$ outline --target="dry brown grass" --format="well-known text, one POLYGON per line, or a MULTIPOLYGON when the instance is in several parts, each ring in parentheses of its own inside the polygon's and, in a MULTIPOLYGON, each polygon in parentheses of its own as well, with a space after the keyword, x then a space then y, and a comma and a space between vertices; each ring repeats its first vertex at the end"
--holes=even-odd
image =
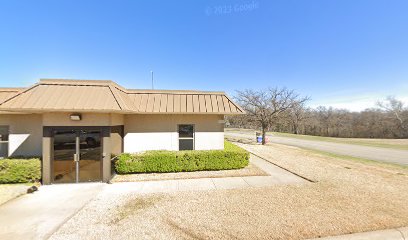
POLYGON ((149 196, 149 197, 133 199, 130 200, 117 208, 114 213, 110 218, 111 222, 112 225, 116 224, 121 221, 132 215, 136 214, 137 212, 142 211, 151 207, 161 200, 161 196, 149 196))
POLYGON ((56 239, 77 239, 81 237, 123 239, 141 238, 150 239, 300 239, 408 226, 408 170, 391 166, 368 165, 363 163, 328 157, 297 148, 278 145, 261 146, 246 144, 242 146, 280 165, 317 182, 295 185, 284 185, 262 188, 198 192, 188 192, 169 194, 160 194, 143 196, 131 194, 113 196, 109 194, 100 197, 77 215, 65 225, 52 237, 56 239), (136 201, 149 202, 133 211, 126 211, 125 217, 113 225, 109 224, 112 219, 125 208, 133 209, 136 201), (110 207, 109 201, 114 201, 117 207, 110 207), (161 199, 152 202, 151 199, 161 199))

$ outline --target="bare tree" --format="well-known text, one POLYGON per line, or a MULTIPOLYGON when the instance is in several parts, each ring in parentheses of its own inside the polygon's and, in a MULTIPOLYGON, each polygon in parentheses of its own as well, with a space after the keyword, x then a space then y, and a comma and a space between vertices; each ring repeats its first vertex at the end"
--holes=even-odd
POLYGON ((325 136, 329 136, 330 134, 330 128, 334 113, 333 108, 329 107, 330 108, 327 108, 323 106, 319 106, 316 110, 317 110, 317 116, 319 121, 321 125, 321 129, 322 131, 321 135, 325 136))
POLYGON ((393 96, 388 96, 384 102, 379 101, 377 104, 380 108, 384 110, 393 116, 397 122, 403 138, 404 138, 408 137, 408 113, 407 115, 408 108, 404 106, 404 104, 402 101, 398 100, 393 96))
POLYGON ((259 125, 262 131, 262 144, 265 145, 265 137, 266 131, 270 128, 273 123, 279 116, 281 114, 289 109, 293 108, 295 105, 304 103, 310 98, 301 96, 292 90, 289 90, 285 88, 268 88, 270 89, 257 91, 247 89, 243 91, 237 91, 236 99, 246 111, 249 117, 252 121, 256 121, 259 125))
MULTIPOLYGON (((378 103, 379 108, 372 108, 364 110, 360 112, 353 112, 343 109, 336 109, 329 107, 318 107, 314 109, 306 108, 302 110, 299 106, 303 106, 303 103, 294 104, 286 110, 274 115, 269 102, 260 106, 269 111, 265 111, 265 119, 270 119, 265 125, 267 130, 273 127, 275 131, 281 132, 300 133, 308 135, 312 135, 332 137, 359 138, 408 138, 408 106, 393 97, 388 97, 386 101, 378 103)), ((230 122, 232 126, 249 128, 253 129, 262 127, 261 121, 248 111, 249 115, 233 116, 230 117, 230 122)), ((270 98, 269 90, 265 90, 262 94, 258 92, 243 92, 244 95, 249 95, 255 98, 270 98)), ((255 105, 247 104, 255 109, 261 109, 252 107, 255 105)))
POLYGON ((304 103, 305 102, 299 102, 295 104, 294 105, 290 110, 289 108, 289 117, 292 124, 294 134, 299 134, 300 132, 300 130, 299 129, 305 119, 308 118, 307 111, 309 111, 305 108, 304 103))

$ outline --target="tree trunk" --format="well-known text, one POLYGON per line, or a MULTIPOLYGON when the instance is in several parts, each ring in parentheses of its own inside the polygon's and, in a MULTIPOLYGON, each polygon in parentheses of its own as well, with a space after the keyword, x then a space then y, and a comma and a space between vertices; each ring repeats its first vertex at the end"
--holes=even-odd
POLYGON ((265 145, 266 141, 265 137, 266 133, 266 127, 264 126, 262 126, 262 145, 265 145))
POLYGON ((294 125, 293 123, 294 133, 295 134, 299 134, 298 127, 296 123, 294 125))

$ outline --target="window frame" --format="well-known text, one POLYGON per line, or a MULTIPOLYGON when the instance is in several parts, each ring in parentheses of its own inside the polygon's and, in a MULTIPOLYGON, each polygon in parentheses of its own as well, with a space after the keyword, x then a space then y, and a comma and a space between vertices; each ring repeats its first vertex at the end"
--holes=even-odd
POLYGON ((195 150, 195 124, 188 123, 184 123, 182 124, 177 124, 178 143, 178 150, 181 151, 180 148, 180 140, 187 140, 192 139, 193 143, 193 149, 190 150, 195 150), (191 137, 180 137, 180 129, 179 131, 181 125, 191 125, 193 128, 193 136, 191 137))

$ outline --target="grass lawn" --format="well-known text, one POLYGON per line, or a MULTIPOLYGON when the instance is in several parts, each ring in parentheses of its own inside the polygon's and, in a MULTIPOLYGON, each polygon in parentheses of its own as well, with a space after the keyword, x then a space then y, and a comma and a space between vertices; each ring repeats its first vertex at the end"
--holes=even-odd
POLYGON ((306 149, 306 150, 322 155, 338 159, 338 160, 355 161, 360 162, 365 164, 374 165, 381 167, 392 167, 399 168, 408 169, 408 166, 404 165, 397 164, 385 162, 382 162, 374 160, 364 158, 348 156, 347 155, 343 155, 316 150, 310 149, 306 149))
MULTIPOLYGON (((267 134, 275 135, 276 136, 294 138, 308 140, 322 141, 340 143, 344 143, 375 147, 390 148, 395 149, 408 150, 408 139, 379 139, 357 138, 344 138, 326 137, 306 135, 298 135, 289 133, 273 132, 268 132, 267 134)), ((235 132, 237 131, 245 133, 251 133, 255 134, 256 130, 249 129, 226 128, 224 132, 235 132)))
POLYGON ((329 142, 342 143, 354 144, 358 145, 375 147, 390 148, 395 149, 408 150, 408 139, 375 139, 353 138, 343 138, 325 137, 317 136, 303 135, 299 135, 287 133, 272 132, 271 134, 274 135, 284 137, 288 137, 309 140, 325 141, 329 142))
POLYGON ((291 185, 279 185, 261 188, 186 192, 179 192, 172 194, 160 194, 140 195, 132 193, 131 189, 124 189, 114 194, 108 192, 97 197, 57 231, 50 239, 70 239, 91 238, 130 239, 135 238, 164 239, 303 239, 408 226, 408 169, 389 165, 366 164, 367 162, 326 155, 294 147, 272 144, 266 146, 251 144, 239 144, 244 148, 300 175, 317 182, 291 185))

